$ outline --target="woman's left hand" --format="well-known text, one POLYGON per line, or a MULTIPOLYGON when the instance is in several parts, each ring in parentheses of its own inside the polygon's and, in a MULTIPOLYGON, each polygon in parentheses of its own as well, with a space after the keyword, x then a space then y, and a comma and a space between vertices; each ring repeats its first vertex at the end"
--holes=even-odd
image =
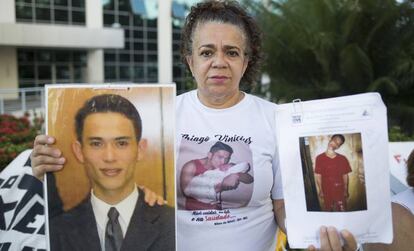
MULTIPOLYGON (((358 246, 356 241, 352 233, 347 230, 342 230, 339 234, 335 227, 328 227, 322 226, 320 229, 320 240, 321 246, 320 251, 356 251, 358 246), (344 244, 342 247, 340 240, 340 234, 344 240, 344 244)), ((316 251, 317 249, 312 245, 307 249, 310 251, 316 251)))
POLYGON ((157 194, 144 186, 139 186, 140 189, 142 189, 145 195, 144 197, 144 201, 151 207, 157 204, 161 206, 167 203, 168 202, 164 200, 163 197, 157 194))

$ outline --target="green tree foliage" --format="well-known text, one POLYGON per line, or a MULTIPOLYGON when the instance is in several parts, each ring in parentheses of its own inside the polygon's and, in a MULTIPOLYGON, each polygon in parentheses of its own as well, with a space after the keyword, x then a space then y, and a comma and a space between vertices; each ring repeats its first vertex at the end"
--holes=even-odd
POLYGON ((266 6, 246 2, 252 10, 256 12, 264 33, 264 50, 267 57, 264 70, 270 77, 271 81, 269 90, 273 99, 279 102, 288 102, 296 98, 304 100, 340 96, 372 91, 379 92, 387 106, 390 125, 398 125, 407 134, 411 135, 414 130, 414 2, 410 0, 403 1, 385 0, 272 0, 266 6))

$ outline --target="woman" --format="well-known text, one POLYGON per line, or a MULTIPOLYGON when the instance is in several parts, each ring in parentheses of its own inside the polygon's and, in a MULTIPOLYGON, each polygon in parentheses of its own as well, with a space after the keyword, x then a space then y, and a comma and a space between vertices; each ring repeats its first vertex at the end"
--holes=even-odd
POLYGON ((392 210, 393 232, 393 241, 390 245, 380 244, 370 244, 364 245, 364 250, 369 251, 390 251, 394 250, 405 251, 413 250, 414 230, 414 149, 410 154, 407 161, 407 182, 410 187, 406 190, 392 197, 392 210))
MULTIPOLYGON (((274 104, 240 91, 240 88, 251 87, 257 78, 258 70, 261 59, 261 35, 255 22, 236 1, 205 1, 192 7, 184 25, 182 37, 182 57, 192 74, 197 84, 197 89, 179 96, 177 102, 177 125, 176 129, 178 153, 177 158, 177 198, 179 209, 177 215, 177 240, 178 250, 254 250, 263 251, 275 249, 276 233, 278 225, 284 231, 284 207, 277 156, 277 148, 275 131, 274 104), (249 174, 253 177, 253 182, 244 183, 239 172, 227 176, 215 186, 217 194, 215 199, 221 204, 211 207, 185 193, 186 184, 190 183, 192 179, 211 169, 216 169, 230 162, 239 162, 246 160, 251 163, 249 174), (213 151, 207 149, 219 141, 231 145, 232 151, 221 150, 213 151), (189 203, 201 210, 187 210, 181 206, 189 203), (206 152, 207 156, 201 163, 200 158, 205 157, 206 152), (202 136, 204 141, 198 141, 202 136)), ((35 174, 39 177, 46 171, 53 171, 61 168, 65 160, 58 149, 43 146, 43 144, 53 144, 54 139, 46 136, 40 136, 36 139, 32 159, 35 174)), ((322 228, 321 229, 321 250, 340 250, 341 246, 337 232, 334 228, 322 228)), ((356 244, 351 234, 346 231, 342 233, 346 241, 345 250, 355 250, 356 244)))

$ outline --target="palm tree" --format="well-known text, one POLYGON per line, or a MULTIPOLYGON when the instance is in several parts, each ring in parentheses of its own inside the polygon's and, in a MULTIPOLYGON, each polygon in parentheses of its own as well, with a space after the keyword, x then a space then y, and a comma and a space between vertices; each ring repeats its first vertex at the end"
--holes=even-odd
POLYGON ((299 97, 303 100, 338 96, 373 91, 380 92, 389 110, 390 125, 400 125, 406 133, 412 133, 414 129, 414 53, 414 3, 410 0, 403 1, 385 0, 276 0, 268 2, 266 7, 259 4, 250 3, 249 7, 255 11, 264 32, 264 50, 267 56, 264 70, 271 78, 270 90, 272 98, 280 102, 285 102, 299 97))

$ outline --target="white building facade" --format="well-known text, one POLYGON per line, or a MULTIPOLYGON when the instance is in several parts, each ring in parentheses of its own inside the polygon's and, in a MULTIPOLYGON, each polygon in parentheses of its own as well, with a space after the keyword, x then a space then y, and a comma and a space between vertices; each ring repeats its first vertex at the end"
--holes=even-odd
MULTIPOLYGON (((92 83, 115 82, 131 82, 142 83, 157 82, 158 75, 157 60, 157 19, 148 15, 145 0, 0 0, 0 89, 13 89, 31 87, 38 87, 51 83, 92 83)), ((186 75, 184 67, 180 62, 179 51, 180 27, 176 22, 172 22, 173 73, 174 81, 179 83, 184 81, 186 75)), ((173 16, 179 19, 184 18, 185 5, 174 3, 172 10, 173 16)), ((16 94, 9 94, 9 98, 15 98, 16 94)), ((178 90, 183 89, 178 86, 178 90)))

